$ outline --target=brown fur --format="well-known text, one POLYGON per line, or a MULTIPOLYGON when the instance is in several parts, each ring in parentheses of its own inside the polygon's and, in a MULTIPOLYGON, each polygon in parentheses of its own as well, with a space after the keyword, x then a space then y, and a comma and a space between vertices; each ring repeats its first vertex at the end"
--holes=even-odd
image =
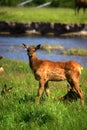
POLYGON ((85 11, 85 10, 87 7, 87 0, 75 0, 75 14, 78 13, 79 13, 80 8, 83 8, 84 13, 85 11))
POLYGON ((27 47, 25 44, 21 44, 23 45, 21 46, 27 50, 27 53, 29 58, 29 62, 30 66, 34 73, 35 78, 39 81, 39 87, 37 96, 39 100, 42 94, 43 90, 45 90, 47 95, 49 96, 49 90, 48 81, 58 81, 67 80, 71 87, 74 88, 79 95, 82 103, 84 103, 84 100, 83 95, 81 89, 79 85, 80 76, 81 72, 81 70, 83 67, 81 65, 74 61, 57 62, 54 62, 52 61, 39 59, 36 55, 36 50, 40 48, 40 45, 39 45, 35 47, 31 46, 27 47))
POLYGON ((4 72, 4 71, 3 67, 0 67, 0 73, 4 72))

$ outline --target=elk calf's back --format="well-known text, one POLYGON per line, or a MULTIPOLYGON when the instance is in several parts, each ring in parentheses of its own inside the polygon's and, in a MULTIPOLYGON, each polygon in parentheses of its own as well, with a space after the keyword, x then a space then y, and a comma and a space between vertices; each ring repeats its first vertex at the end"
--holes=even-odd
POLYGON ((44 89, 48 97, 49 95, 49 90, 48 81, 58 81, 67 80, 71 87, 75 89, 79 95, 82 103, 84 102, 83 94, 82 93, 81 89, 79 85, 80 75, 81 75, 81 71, 83 68, 80 64, 74 61, 57 62, 54 62, 52 61, 39 59, 36 54, 36 52, 40 47, 42 45, 37 45, 36 47, 34 46, 28 46, 24 44, 22 44, 22 47, 27 50, 27 52, 29 59, 29 64, 33 72, 35 77, 39 82, 39 87, 37 95, 38 96, 38 100, 39 100, 42 94, 42 93, 44 89))

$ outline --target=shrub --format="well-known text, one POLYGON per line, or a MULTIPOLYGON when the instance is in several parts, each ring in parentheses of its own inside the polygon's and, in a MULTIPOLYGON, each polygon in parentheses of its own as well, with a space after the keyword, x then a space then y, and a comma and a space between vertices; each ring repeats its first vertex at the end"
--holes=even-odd
MULTIPOLYGON (((51 5, 51 7, 60 7, 58 6, 63 7, 73 7, 74 3, 74 0, 66 0, 68 1, 64 0, 59 1, 61 0, 33 0, 33 1, 27 4, 26 6, 34 6, 42 4, 48 2, 52 2, 51 5)), ((0 0, 0 6, 16 6, 22 2, 26 1, 24 0, 0 0)))
POLYGON ((34 2, 37 6, 38 5, 42 4, 46 2, 46 0, 34 0, 34 2))
POLYGON ((59 0, 52 0, 51 6, 54 7, 59 7, 59 0))

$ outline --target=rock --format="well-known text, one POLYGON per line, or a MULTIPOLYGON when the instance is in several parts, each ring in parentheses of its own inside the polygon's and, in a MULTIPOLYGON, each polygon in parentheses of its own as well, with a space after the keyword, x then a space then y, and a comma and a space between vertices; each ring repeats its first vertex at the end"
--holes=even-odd
POLYGON ((79 36, 79 33, 81 34, 80 35, 84 36, 84 34, 85 33, 85 37, 86 35, 87 37, 87 24, 85 23, 79 23, 81 24, 75 23, 57 23, 41 22, 30 22, 26 23, 20 22, 9 22, 1 21, 0 24, 0 34, 3 34, 4 31, 4 34, 13 34, 17 35, 15 34, 19 35, 24 34, 30 35, 32 34, 47 35, 61 36, 65 35, 66 36, 70 34, 74 34, 73 35, 75 34, 75 36, 79 36), (83 30, 84 32, 84 33, 80 33, 80 32, 82 32, 83 30))

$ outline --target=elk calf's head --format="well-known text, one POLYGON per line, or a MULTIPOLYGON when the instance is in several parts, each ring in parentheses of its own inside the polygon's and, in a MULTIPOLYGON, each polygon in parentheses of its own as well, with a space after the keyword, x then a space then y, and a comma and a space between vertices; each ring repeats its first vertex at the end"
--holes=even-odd
POLYGON ((29 46, 31 47, 26 46, 23 42, 22 46, 26 51, 27 49, 27 53, 29 57, 32 57, 33 55, 36 51, 36 50, 40 49, 41 44, 40 46, 40 44, 35 47, 36 46, 29 46))

